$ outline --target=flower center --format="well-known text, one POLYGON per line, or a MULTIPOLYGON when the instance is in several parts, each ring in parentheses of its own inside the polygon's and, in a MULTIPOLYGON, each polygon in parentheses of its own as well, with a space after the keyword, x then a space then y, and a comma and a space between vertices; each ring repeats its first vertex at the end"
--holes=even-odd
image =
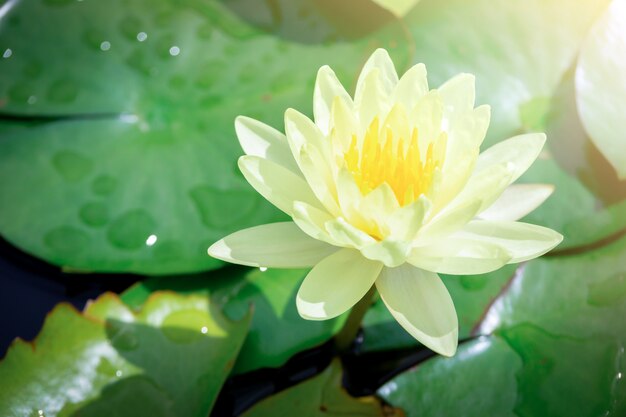
POLYGON ((445 133, 441 133, 437 139, 430 142, 420 150, 417 127, 413 128, 410 138, 394 138, 392 129, 388 126, 383 132, 379 128, 379 121, 376 116, 369 126, 361 144, 358 143, 357 136, 353 135, 349 149, 344 155, 346 166, 353 176, 364 196, 385 182, 390 186, 401 206, 409 204, 428 191, 432 183, 435 170, 441 167, 446 148, 447 137, 445 133))

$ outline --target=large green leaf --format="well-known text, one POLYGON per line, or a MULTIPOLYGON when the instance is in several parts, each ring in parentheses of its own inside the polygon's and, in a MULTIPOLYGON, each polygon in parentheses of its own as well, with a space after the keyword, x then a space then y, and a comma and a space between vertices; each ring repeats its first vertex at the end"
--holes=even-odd
POLYGON ((382 404, 380 400, 375 397, 352 398, 344 390, 341 385, 342 370, 339 360, 335 359, 325 371, 311 379, 262 401, 243 414, 242 417, 290 417, 296 415, 303 417, 322 417, 326 416, 337 417, 342 416, 377 417, 392 417, 405 415, 402 411, 382 404))
POLYGON ((522 266, 506 290, 501 293, 491 305, 477 329, 477 333, 487 335, 461 348, 461 355, 452 359, 436 358, 417 367, 415 371, 392 380, 382 391, 394 404, 402 407, 415 406, 411 411, 420 416, 440 415, 441 409, 434 407, 428 396, 410 397, 421 385, 433 381, 460 379, 461 390, 466 381, 481 381, 489 374, 502 375, 510 370, 510 361, 500 361, 498 351, 487 349, 476 351, 470 360, 476 367, 468 371, 463 353, 484 340, 499 344, 503 339, 518 356, 513 361, 522 364, 521 368, 516 366, 515 383, 499 384, 496 377, 486 380, 500 396, 517 399, 502 405, 500 397, 476 403, 471 395, 460 399, 456 406, 467 411, 459 414, 471 416, 492 415, 491 411, 496 405, 500 410, 496 415, 514 414, 520 416, 575 416, 622 415, 626 412, 626 386, 623 381, 626 365, 623 359, 626 342, 626 325, 622 319, 626 313, 626 237, 612 244, 577 255, 541 258, 522 266))
POLYGON ((248 331, 250 315, 237 322, 228 320, 203 296, 182 296, 167 292, 152 294, 140 312, 134 314, 114 294, 105 294, 87 306, 83 315, 64 303, 59 305, 48 317, 38 338, 32 343, 16 340, 0 365, 0 414, 13 417, 46 416, 101 416, 122 415, 145 416, 207 416, 233 364, 248 331))
POLYGON ((164 289, 174 290, 180 293, 202 294, 211 297, 213 305, 219 305, 227 316, 236 319, 246 314, 252 305, 253 315, 249 332, 234 367, 234 373, 241 373, 264 367, 278 367, 284 365, 290 357, 303 350, 315 347, 328 340, 341 329, 347 316, 345 314, 333 320, 313 321, 302 319, 297 312, 295 301, 296 293, 308 270, 288 270, 270 269, 263 271, 258 269, 228 268, 210 274, 185 277, 156 277, 137 284, 122 295, 122 299, 129 305, 136 307, 142 304, 151 292, 164 289))
POLYGON ((7 131, 0 142, 0 233, 20 248, 61 266, 82 270, 163 274, 199 271, 218 266, 219 262, 205 255, 209 244, 237 229, 284 218, 248 186, 235 166, 241 152, 234 133, 233 120, 239 114, 249 115, 281 128, 284 109, 292 106, 309 113, 315 74, 321 64, 330 64, 349 86, 372 45, 366 43, 313 45, 291 43, 253 29, 220 4, 210 0, 81 2, 49 0, 8 1, 0 18, 0 50, 11 49, 11 56, 0 60, 0 112, 25 115, 69 115, 63 120, 7 131))

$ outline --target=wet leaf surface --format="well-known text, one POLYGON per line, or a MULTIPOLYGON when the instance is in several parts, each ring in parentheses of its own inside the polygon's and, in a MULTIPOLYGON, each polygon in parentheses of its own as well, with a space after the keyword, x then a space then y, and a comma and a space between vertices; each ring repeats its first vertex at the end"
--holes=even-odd
POLYGON ((202 294, 210 297, 213 303, 220 306, 225 314, 233 319, 242 318, 252 307, 252 318, 249 332, 234 367, 234 372, 238 374, 265 367, 279 367, 285 364, 289 358, 301 351, 318 346, 330 339, 340 330, 347 316, 344 314, 336 319, 324 321, 312 321, 302 319, 296 310, 295 295, 308 270, 287 270, 269 269, 265 271, 243 268, 227 268, 227 269, 209 274, 186 277, 167 277, 151 279, 138 284, 124 293, 121 298, 129 305, 135 307, 140 306, 151 292, 166 289, 189 294, 202 294))
POLYGON ((227 319, 203 296, 183 296, 161 291, 151 296, 140 312, 134 313, 113 294, 107 293, 88 305, 82 314, 62 303, 49 315, 38 338, 30 343, 19 340, 14 343, 0 365, 0 414, 15 416, 103 416, 107 415, 168 416, 207 416, 225 379, 230 372, 248 331, 250 316, 236 322, 227 319))

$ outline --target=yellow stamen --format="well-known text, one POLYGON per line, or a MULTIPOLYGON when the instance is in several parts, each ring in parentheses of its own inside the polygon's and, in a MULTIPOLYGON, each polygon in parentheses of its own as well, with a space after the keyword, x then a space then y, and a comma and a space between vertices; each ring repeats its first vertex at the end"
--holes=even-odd
POLYGON ((445 134, 441 134, 435 141, 429 143, 424 160, 420 154, 418 130, 414 127, 409 138, 398 138, 395 151, 393 144, 394 140, 392 128, 386 127, 384 133, 380 132, 378 118, 374 118, 364 136, 360 147, 356 135, 353 135, 349 149, 344 155, 344 160, 347 168, 352 174, 363 195, 365 195, 384 183, 388 184, 394 192, 399 204, 403 206, 411 203, 421 195, 427 192, 431 185, 435 169, 441 167, 445 153, 447 138, 445 134))

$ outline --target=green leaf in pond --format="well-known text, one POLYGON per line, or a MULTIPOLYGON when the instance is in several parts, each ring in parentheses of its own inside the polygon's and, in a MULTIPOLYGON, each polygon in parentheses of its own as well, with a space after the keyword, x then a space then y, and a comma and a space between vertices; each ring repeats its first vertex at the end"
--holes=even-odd
POLYGON ((130 415, 137 416, 207 416, 223 383, 230 372, 248 331, 250 315, 237 322, 228 320, 203 296, 182 296, 167 292, 152 294, 139 313, 133 313, 115 295, 107 293, 88 305, 82 315, 67 304, 60 304, 48 317, 40 334, 34 342, 15 341, 0 365, 0 415, 19 417, 44 415, 49 417, 130 415))
POLYGON ((405 415, 402 410, 393 408, 383 404, 378 398, 374 397, 353 398, 346 393, 341 385, 342 370, 339 360, 335 359, 325 371, 311 379, 268 398, 262 401, 243 414, 242 417, 291 417, 295 413, 303 417, 337 417, 342 416, 383 417, 400 417, 405 415))
POLYGON ((241 113, 281 128, 284 110, 290 106, 309 113, 317 68, 329 63, 348 86, 379 35, 355 43, 297 44, 254 29, 218 2, 199 0, 176 2, 143 0, 100 2, 61 2, 49 0, 20 0, 8 2, 0 19, 0 50, 11 49, 11 57, 0 59, 0 113, 23 116, 33 115, 35 120, 53 120, 47 123, 27 123, 20 129, 6 128, 0 122, 0 202, 0 233, 17 247, 60 266, 77 270, 158 274, 186 273, 210 269, 222 264, 206 255, 207 246, 225 235, 242 228, 285 219, 282 214, 258 195, 245 181, 235 165, 241 153, 232 122, 241 113))
POLYGON ((329 340, 341 329, 347 316, 346 314, 332 320, 320 321, 312 321, 301 318, 296 310, 295 295, 308 270, 288 270, 272 269, 264 270, 235 267, 229 267, 207 274, 184 277, 156 277, 142 282, 132 287, 121 296, 123 301, 133 307, 140 306, 152 292, 165 289, 190 294, 200 294, 211 297, 212 303, 220 306, 225 314, 233 319, 237 319, 245 315, 252 305, 253 311, 250 329, 234 367, 234 373, 241 373, 264 367, 280 367, 298 352, 315 347, 329 340))
POLYGON ((482 417, 487 416, 510 417, 517 416, 513 411, 516 403, 517 391, 516 374, 522 366, 522 361, 513 349, 502 339, 495 337, 482 337, 460 345, 456 354, 453 358, 436 357, 394 378, 381 387, 378 392, 386 401, 407 411, 407 417, 445 417, 449 416, 482 417))

